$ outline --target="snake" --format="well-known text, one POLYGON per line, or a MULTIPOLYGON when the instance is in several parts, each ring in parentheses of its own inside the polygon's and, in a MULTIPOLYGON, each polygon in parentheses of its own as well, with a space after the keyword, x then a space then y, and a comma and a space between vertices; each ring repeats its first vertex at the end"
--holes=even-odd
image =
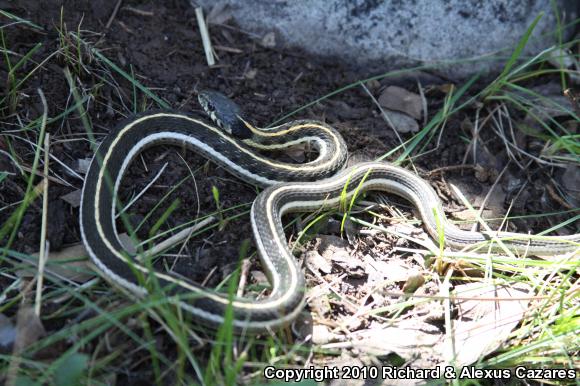
POLYGON ((446 219, 440 200, 431 186, 424 180, 406 169, 384 162, 364 162, 345 169, 348 153, 346 143, 337 130, 323 122, 312 120, 295 120, 275 127, 259 128, 250 123, 239 106, 228 97, 216 91, 205 90, 198 92, 198 100, 210 122, 204 116, 177 112, 149 112, 122 122, 106 136, 96 150, 86 175, 81 196, 80 217, 81 237, 93 264, 105 279, 121 289, 140 298, 146 297, 158 288, 162 288, 169 302, 187 312, 200 325, 216 329, 228 322, 236 332, 259 333, 279 329, 293 322, 305 306, 305 280, 304 275, 286 240, 281 217, 288 213, 335 209, 368 191, 383 191, 403 197, 417 208, 426 230, 436 241, 443 233, 445 245, 454 249, 462 249, 500 239, 503 246, 522 254, 551 255, 577 251, 580 245, 580 234, 561 236, 537 236, 507 232, 478 232, 461 230, 446 219), (260 299, 233 296, 204 287, 184 277, 158 270, 143 262, 140 255, 129 253, 122 245, 116 228, 115 214, 120 208, 117 195, 122 180, 132 160, 146 148, 163 144, 183 146, 205 157, 243 181, 265 189, 255 198, 250 211, 250 220, 256 248, 262 267, 271 285, 269 293, 260 299), (285 162, 263 155, 265 151, 284 149, 297 144, 308 144, 318 150, 315 159, 300 164, 285 162), (226 317, 228 310, 232 310, 233 317, 226 317))

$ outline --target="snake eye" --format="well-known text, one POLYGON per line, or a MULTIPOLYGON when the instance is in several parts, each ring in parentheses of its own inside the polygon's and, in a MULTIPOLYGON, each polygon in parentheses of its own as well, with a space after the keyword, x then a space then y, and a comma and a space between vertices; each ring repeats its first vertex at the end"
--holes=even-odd
POLYGON ((232 100, 220 92, 209 90, 204 90, 198 94, 199 101, 206 113, 212 120, 215 124, 225 132, 239 139, 245 139, 251 137, 252 134, 242 117, 243 116, 241 108, 232 100))

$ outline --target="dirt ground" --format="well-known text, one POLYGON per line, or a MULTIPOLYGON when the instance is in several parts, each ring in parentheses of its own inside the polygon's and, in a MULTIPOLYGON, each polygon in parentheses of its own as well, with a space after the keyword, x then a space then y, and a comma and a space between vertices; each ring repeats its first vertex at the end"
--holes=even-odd
MULTIPOLYGON (((62 10, 63 22, 59 2, 25 2, 7 3, 7 10, 37 24, 46 29, 48 33, 39 33, 25 26, 6 31, 7 46, 25 53, 40 41, 43 46, 34 53, 40 58, 57 49, 60 40, 54 28, 63 25, 69 30, 82 30, 106 56, 129 72, 133 71, 138 79, 178 110, 199 112, 195 90, 208 88, 218 90, 232 98, 246 110, 249 117, 259 125, 266 125, 287 113, 343 86, 372 75, 348 68, 335 61, 317 61, 294 49, 263 48, 259 38, 229 24, 210 26, 211 36, 219 58, 218 64, 211 69, 207 66, 193 10, 185 1, 140 3, 124 2, 107 29, 106 24, 113 13, 115 2, 81 1, 67 2, 62 10)), ((319 119, 336 126, 346 139, 351 153, 370 159, 380 156, 399 143, 362 89, 356 88, 335 98, 328 98, 294 117, 319 119)), ((83 87, 95 97, 86 105, 98 141, 124 117, 131 116, 134 112, 125 104, 132 99, 132 85, 123 79, 116 79, 117 84, 104 84, 82 70, 78 75, 83 87)), ((19 99, 18 114, 32 119, 42 115, 42 107, 36 95, 36 88, 41 87, 48 99, 49 117, 63 112, 63 106, 70 106, 70 89, 63 74, 64 58, 60 63, 51 63, 33 75, 22 91, 29 97, 19 99)), ((50 188, 52 215, 57 218, 50 222, 49 237, 52 250, 80 240, 77 211, 62 201, 61 196, 81 187, 82 181, 71 179, 72 187, 53 184, 50 188)), ((165 162, 171 163, 171 172, 163 175, 158 183, 165 186, 171 186, 188 174, 188 168, 180 161, 178 153, 153 148, 146 155, 150 161, 148 170, 135 164, 127 178, 127 195, 146 184, 165 162)), ((210 186, 215 185, 222 194, 220 199, 224 207, 252 201, 255 193, 254 187, 240 185, 224 172, 211 169, 205 181, 197 181, 198 195, 207 201, 200 203, 200 208, 215 209, 210 186), (225 188, 229 184, 236 187, 232 190, 225 188)), ((86 139, 65 140, 86 133, 80 119, 68 119, 65 125, 49 125, 48 131, 54 138, 64 139, 51 148, 52 154, 76 169, 75 161, 91 159, 92 152, 86 139)), ((460 163, 463 153, 459 138, 448 130, 438 155, 419 160, 430 168, 460 163)), ((35 252, 39 243, 40 207, 26 212, 17 243, 24 252, 35 252)), ((239 242, 250 235, 246 218, 232 223, 232 231, 219 233, 225 240, 213 241, 218 245, 225 243, 225 250, 211 254, 211 259, 227 259, 232 253, 236 255, 239 242)), ((186 208, 197 207, 196 193, 186 184, 176 195, 186 208)), ((5 203, 15 202, 21 194, 21 188, 9 182, 3 192, 5 203)), ((414 88, 412 77, 370 83, 374 92, 388 84, 409 84, 414 88)), ((153 194, 140 201, 138 211, 147 212, 158 198, 153 194)), ((138 94, 138 111, 159 108, 138 94)), ((178 211, 171 220, 180 223, 190 219, 191 212, 178 211)), ((186 154, 194 166, 204 162, 193 154, 186 154)), ((427 74, 421 74, 425 79, 441 84, 445 82, 427 74)), ((33 156, 23 143, 15 143, 23 148, 20 154, 33 156)), ((6 169, 11 170, 14 166, 4 159, 6 169)), ((92 58, 87 56, 84 60, 90 68, 92 58)), ((14 115, 7 120, 16 123, 18 115, 14 115)), ((437 101, 429 108, 437 109, 437 101)), ((161 206, 159 214, 168 208, 161 206)))
MULTIPOLYGON (((61 1, 22 0, 17 2, 0 0, 0 8, 40 26, 44 32, 23 24, 4 29, 5 46, 23 55, 41 43, 32 56, 34 60, 20 70, 28 74, 39 61, 66 44, 72 51, 58 54, 32 74, 21 87, 15 111, 4 109, 0 114, 3 131, 15 130, 42 115, 43 109, 36 90, 41 87, 48 101, 49 117, 57 116, 73 104, 70 88, 62 69, 68 65, 83 96, 89 96, 84 105, 98 142, 122 119, 139 112, 160 107, 119 74, 114 74, 83 47, 80 63, 73 42, 64 42, 56 30, 79 31, 83 38, 118 66, 166 101, 173 109, 186 112, 200 112, 196 96, 197 90, 209 88, 220 91, 239 103, 256 125, 265 126, 288 113, 344 86, 376 74, 365 73, 364 69, 353 69, 337 61, 312 58, 296 49, 285 48, 278 42, 272 45, 229 21, 210 25, 209 30, 219 61, 211 69, 207 65, 193 8, 185 1, 124 1, 116 11, 117 1, 66 1, 61 9, 61 1)), ((132 167, 122 187, 120 196, 125 203, 146 186, 166 163, 169 167, 129 212, 133 226, 143 223, 137 235, 145 239, 158 218, 173 204, 179 207, 168 219, 167 228, 189 221, 194 217, 215 211, 217 205, 211 191, 214 186, 219 190, 221 208, 245 204, 229 213, 241 216, 226 222, 225 228, 188 242, 182 254, 192 258, 178 258, 173 268, 176 272, 214 287, 236 267, 239 246, 252 235, 246 212, 256 195, 256 187, 240 183, 228 174, 194 154, 169 147, 148 149, 132 167), (183 180, 187 179, 149 216, 161 196, 183 180), (197 171, 193 180, 191 170, 197 171)), ((322 120, 336 127, 344 137, 353 159, 373 159, 386 153, 400 143, 365 90, 358 86, 314 104, 289 118, 310 118, 322 120)), ((447 122, 441 136, 429 142, 422 156, 414 159, 414 166, 436 186, 450 212, 461 210, 461 205, 447 190, 449 180, 460 185, 473 197, 484 196, 494 182, 493 178, 480 178, 477 168, 469 167, 431 175, 425 173, 435 169, 473 163, 472 155, 465 157, 474 119, 475 105, 452 116, 447 122)), ((552 212, 563 208, 544 188, 549 182, 560 177, 559 172, 532 165, 524 172, 510 165, 501 183, 494 214, 500 216, 515 198, 511 214, 552 212), (531 181, 524 195, 516 195, 509 183, 519 179, 531 181)), ((77 208, 61 198, 82 188, 82 180, 72 175, 61 165, 53 163, 50 168, 55 181, 50 186, 48 239, 52 251, 80 241, 77 208)), ((82 120, 74 113, 46 127, 52 138, 51 154, 73 170, 83 173, 78 163, 90 159, 93 153, 82 120)), ((388 85, 399 85, 414 93, 424 92, 430 119, 442 106, 452 82, 426 72, 369 81, 365 86, 377 98, 388 85)), ((37 199, 25 214, 12 249, 26 253, 38 252, 42 206, 37 199)), ((0 185, 0 206, 11 205, 21 200, 26 184, 11 161, 0 156, 0 169, 11 173, 0 185)), ((489 132, 481 132, 481 136, 493 157, 480 152, 478 162, 483 169, 497 175, 507 163, 506 148, 489 132)), ((23 164, 31 166, 35 151, 25 140, 12 140, 9 144, 0 137, 0 150, 13 146, 23 164)), ((519 232, 538 231, 562 220, 556 216, 547 220, 541 217, 514 224, 519 232)), ((384 244, 362 240, 360 256, 384 244)), ((17 136, 36 142, 35 132, 17 132, 17 136)), ((0 80, 8 79, 7 63, 0 64, 0 80)), ((0 224, 7 221, 10 211, 0 211, 0 224)), ((388 159, 396 159, 398 151, 388 159)))

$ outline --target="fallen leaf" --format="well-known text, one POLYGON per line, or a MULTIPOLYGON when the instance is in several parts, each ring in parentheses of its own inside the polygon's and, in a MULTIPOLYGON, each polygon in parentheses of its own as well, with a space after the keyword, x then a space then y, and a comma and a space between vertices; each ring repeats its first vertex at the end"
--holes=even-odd
POLYGON ((416 320, 403 320, 389 327, 372 327, 368 329, 357 331, 351 333, 355 347, 359 350, 372 355, 381 356, 385 356, 394 353, 408 361, 418 355, 422 351, 432 352, 435 347, 440 343, 441 337, 437 332, 433 326, 416 320))
POLYGON ((252 270, 254 271, 251 271, 251 276, 254 282, 260 285, 265 285, 266 287, 269 283, 269 282, 264 272, 256 270, 252 270))
POLYGON ((17 313, 16 330, 17 330, 14 345, 13 353, 17 355, 23 352, 25 348, 29 346, 40 338, 44 336, 46 332, 41 321, 34 311, 34 308, 30 306, 22 306, 17 313))
POLYGON ((365 255, 364 260, 366 264, 366 271, 369 275, 369 282, 372 276, 376 281, 380 281, 389 280, 395 282, 405 282, 409 277, 409 268, 403 264, 403 262, 399 260, 391 260, 387 261, 375 260, 370 255, 365 255))
POLYGON ((272 48, 276 47, 276 36, 274 32, 270 32, 266 34, 265 34, 261 41, 261 45, 264 47, 268 48, 272 48))
POLYGON ((580 188, 577 181, 580 181, 580 167, 576 164, 571 163, 566 165, 564 172, 559 179, 564 187, 565 187, 566 197, 570 205, 576 207, 580 206, 580 188))
POLYGON ((312 340, 311 338, 312 343, 320 345, 328 343, 333 340, 336 339, 336 335, 330 332, 330 330, 324 325, 318 324, 314 324, 312 331, 312 340))
POLYGON ((407 133, 411 132, 414 133, 419 131, 419 126, 416 120, 406 114, 391 110, 383 109, 384 112, 388 120, 390 126, 392 125, 397 132, 402 133, 407 133))
POLYGON ((92 158, 87 158, 83 159, 78 159, 77 162, 76 166, 75 171, 80 173, 82 174, 86 174, 90 165, 92 158))
POLYGON ((420 96, 405 89, 397 86, 389 86, 380 94, 378 101, 381 106, 387 109, 401 112, 417 120, 420 120, 422 116, 422 101, 420 96))
POLYGON ((548 59, 549 63, 555 67, 561 69, 567 69, 572 70, 567 73, 573 81, 577 83, 580 81, 580 77, 578 74, 578 70, 580 70, 580 63, 576 57, 569 49, 561 48, 554 48, 550 53, 548 59))
POLYGON ((319 271, 326 274, 330 273, 332 270, 332 265, 323 257, 316 251, 308 251, 305 253, 304 260, 306 265, 311 271, 315 272, 319 271))
POLYGON ((256 69, 248 69, 244 74, 244 78, 250 80, 255 79, 258 72, 258 70, 256 69))
POLYGON ((214 5, 209 12, 206 19, 208 24, 223 24, 232 18, 232 13, 231 9, 227 3, 219 2, 214 5))
MULTIPOLYGON (((45 271, 79 283, 84 283, 96 276, 94 270, 88 265, 89 261, 87 258, 88 254, 82 242, 65 247, 59 251, 50 251, 48 255, 45 267, 45 271)), ((119 235, 120 241, 129 253, 135 253, 135 249, 132 244, 132 240, 125 232, 119 235)), ((37 270, 36 266, 31 266, 17 271, 18 277, 31 277, 37 275, 37 270)), ((35 259, 34 263, 38 262, 38 253, 30 255, 35 259)))
POLYGON ((81 189, 77 189, 62 196, 60 198, 71 205, 74 209, 80 206, 82 191, 81 189))
MULTIPOLYGON (((45 266, 45 271, 76 282, 83 283, 95 277, 94 271, 89 267, 88 262, 86 249, 82 243, 78 243, 66 247, 58 251, 50 251, 45 266)), ((19 277, 29 277, 34 276, 38 273, 36 267, 31 266, 20 270, 17 273, 19 277)), ((31 255, 36 259, 35 264, 38 260, 38 253, 31 255)))
POLYGON ((416 272, 412 274, 411 274, 405 283, 402 289, 404 293, 409 293, 409 294, 413 293, 420 287, 425 283, 425 279, 423 275, 417 272, 416 272))
POLYGON ((16 338, 16 329, 10 318, 9 318, 3 314, 0 314, 0 353, 6 354, 11 352, 16 338))
POLYGON ((529 297, 532 292, 531 288, 521 283, 512 286, 476 283, 469 283, 456 287, 452 295, 462 298, 455 302, 459 315, 453 322, 453 331, 447 333, 453 335, 453 347, 447 342, 440 346, 441 352, 446 361, 450 363, 454 361, 459 366, 469 365, 499 348, 508 338, 515 327, 521 320, 528 308, 529 300, 524 298, 529 297), (495 298, 499 300, 488 300, 495 298))

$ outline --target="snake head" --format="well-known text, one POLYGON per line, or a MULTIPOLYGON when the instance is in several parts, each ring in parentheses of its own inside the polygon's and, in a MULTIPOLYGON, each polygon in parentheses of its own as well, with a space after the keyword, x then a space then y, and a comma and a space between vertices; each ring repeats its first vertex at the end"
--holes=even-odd
POLYGON ((198 93, 198 100, 205 112, 217 126, 225 132, 239 139, 246 139, 252 136, 251 130, 248 127, 241 108, 233 101, 222 93, 211 90, 203 90, 198 93))

